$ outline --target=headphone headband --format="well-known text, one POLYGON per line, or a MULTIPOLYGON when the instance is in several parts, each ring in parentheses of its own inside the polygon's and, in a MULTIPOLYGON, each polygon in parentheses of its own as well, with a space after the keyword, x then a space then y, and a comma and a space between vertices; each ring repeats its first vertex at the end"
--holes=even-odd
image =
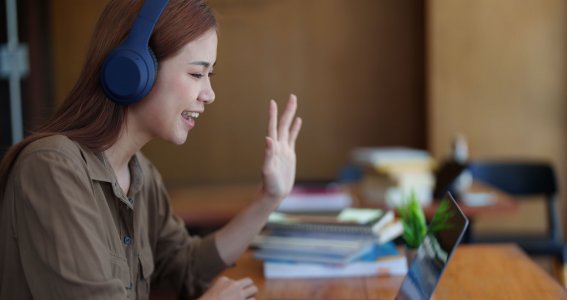
POLYGON ((137 17, 127 38, 127 40, 131 40, 132 43, 137 44, 141 44, 148 45, 150 37, 157 22, 164 9, 168 2, 168 0, 146 0, 137 17))
POLYGON ((101 84, 105 93, 109 99, 118 104, 131 104, 138 101, 147 95, 153 86, 156 77, 157 69, 157 62, 153 53, 149 47, 149 40, 155 26, 169 0, 146 0, 137 17, 125 41, 112 51, 110 53, 103 64, 101 72, 101 84))

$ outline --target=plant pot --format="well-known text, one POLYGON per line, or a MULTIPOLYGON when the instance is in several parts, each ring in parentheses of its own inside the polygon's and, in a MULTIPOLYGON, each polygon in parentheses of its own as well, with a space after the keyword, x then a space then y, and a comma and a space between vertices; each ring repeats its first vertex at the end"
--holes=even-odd
POLYGON ((407 248, 407 246, 404 250, 404 252, 406 259, 408 268, 409 268, 415 257, 417 253, 417 249, 413 248, 407 248))

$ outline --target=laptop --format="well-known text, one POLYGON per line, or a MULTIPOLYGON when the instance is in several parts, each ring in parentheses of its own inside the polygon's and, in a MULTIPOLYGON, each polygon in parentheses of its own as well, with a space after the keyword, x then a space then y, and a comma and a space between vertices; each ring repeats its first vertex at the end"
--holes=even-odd
POLYGON ((461 241, 469 222, 458 206, 455 200, 448 191, 440 202, 439 206, 428 227, 428 233, 418 248, 416 255, 408 270, 396 297, 397 300, 422 300, 430 299, 454 251, 461 241))

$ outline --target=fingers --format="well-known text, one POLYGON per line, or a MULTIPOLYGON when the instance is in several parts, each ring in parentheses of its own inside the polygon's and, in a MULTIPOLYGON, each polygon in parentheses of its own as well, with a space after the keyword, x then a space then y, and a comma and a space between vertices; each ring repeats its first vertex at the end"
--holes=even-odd
POLYGON ((253 281, 248 277, 246 277, 241 279, 240 279, 236 281, 238 285, 242 287, 243 288, 253 285, 253 281))
POLYGON ((256 294, 258 293, 258 289, 251 279, 247 277, 239 280, 234 280, 229 278, 225 276, 220 276, 213 284, 213 286, 199 299, 204 300, 215 299, 243 299, 250 300, 255 299, 256 294))
POLYGON ((239 280, 238 279, 237 283, 241 288, 242 293, 241 295, 246 299, 250 299, 254 297, 257 294, 258 290, 251 279, 249 278, 244 278, 239 280))
POLYGON ((301 128, 302 120, 299 118, 294 118, 297 108, 297 96, 291 93, 285 110, 282 115, 278 127, 278 109, 275 100, 270 100, 268 134, 268 138, 272 139, 272 143, 276 141, 285 141, 294 147, 298 135, 301 128))
POLYGON ((289 132, 292 121, 296 112, 297 106, 297 98, 294 94, 290 94, 290 96, 285 110, 282 115, 279 126, 278 131, 278 140, 287 141, 289 136, 289 132))
POLYGON ((277 106, 276 102, 272 99, 273 100, 270 100, 269 114, 268 135, 272 140, 277 140, 277 119, 278 115, 277 106))
POLYGON ((272 138, 268 137, 266 137, 266 141, 265 156, 265 161, 270 161, 274 155, 275 154, 274 149, 274 144, 273 146, 274 141, 272 138))
POLYGON ((297 117, 294 122, 290 132, 289 141, 290 146, 294 149, 295 149, 295 143, 296 141, 302 125, 302 119, 298 117, 297 117))

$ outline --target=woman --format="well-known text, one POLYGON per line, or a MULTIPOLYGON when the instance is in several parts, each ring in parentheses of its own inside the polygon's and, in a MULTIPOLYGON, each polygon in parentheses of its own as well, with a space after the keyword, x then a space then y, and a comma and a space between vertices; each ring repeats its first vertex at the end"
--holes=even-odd
POLYGON ((98 81, 105 56, 126 37, 142 4, 141 0, 113 0, 106 7, 97 24, 85 66, 75 86, 55 115, 41 129, 10 149, 0 166, 0 299, 101 299, 148 298, 150 285, 172 289, 180 298, 225 299, 252 299, 257 289, 249 278, 235 280, 222 277, 211 283, 222 270, 234 263, 292 187, 295 175, 295 142, 301 127, 301 119, 295 118, 296 98, 292 94, 279 121, 275 102, 271 100, 261 187, 255 200, 228 224, 212 235, 202 238, 188 236, 182 221, 172 215, 167 194, 158 172, 138 150, 152 139, 158 138, 177 144, 183 144, 204 108, 215 100, 210 80, 216 59, 217 38, 215 18, 202 0, 170 0, 156 24, 149 43, 158 62, 156 80, 150 92, 142 100, 129 105, 116 104, 108 99, 98 81))

